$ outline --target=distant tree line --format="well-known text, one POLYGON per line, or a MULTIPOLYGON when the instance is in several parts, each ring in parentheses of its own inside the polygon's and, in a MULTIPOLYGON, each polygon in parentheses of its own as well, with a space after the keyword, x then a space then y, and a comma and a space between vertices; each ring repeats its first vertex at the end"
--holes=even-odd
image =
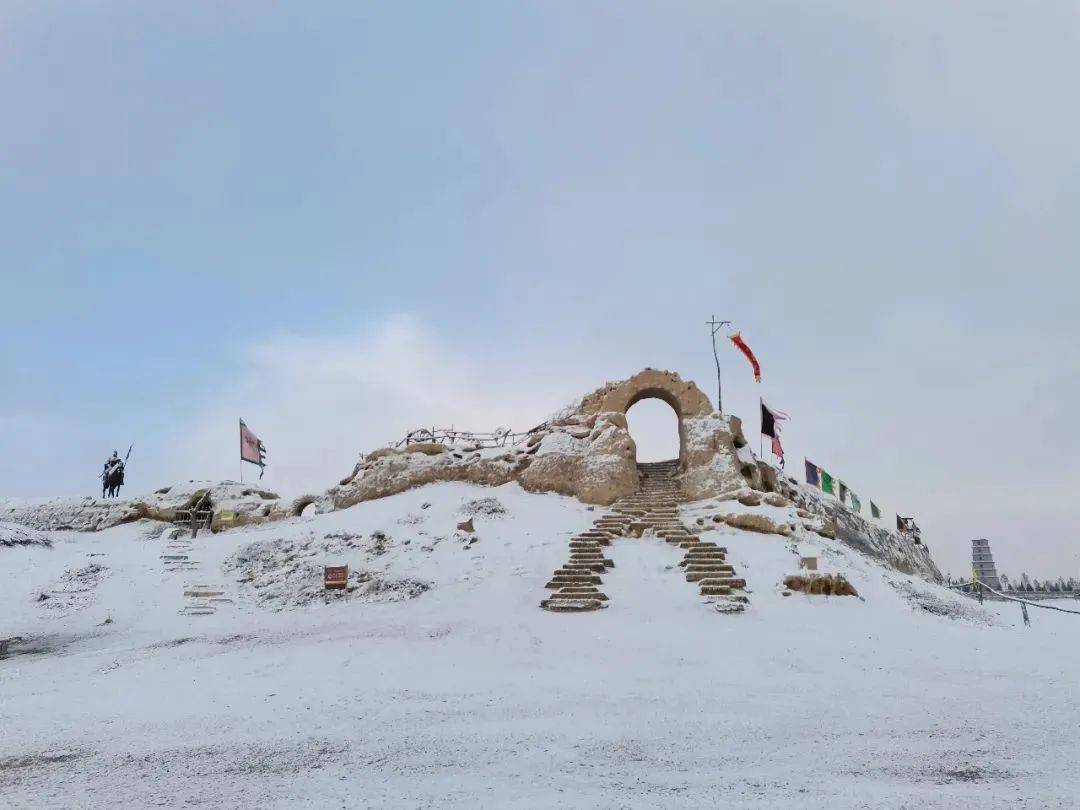
MULTIPOLYGON (((1055 580, 1049 579, 1044 580, 1032 579, 1026 573, 1022 573, 1019 580, 1015 582, 1007 575, 1003 573, 999 575, 1003 591, 1019 593, 1054 593, 1073 594, 1080 591, 1080 581, 1073 577, 1059 577, 1055 580)), ((961 586, 970 583, 970 578, 946 576, 947 582, 951 585, 961 586)))

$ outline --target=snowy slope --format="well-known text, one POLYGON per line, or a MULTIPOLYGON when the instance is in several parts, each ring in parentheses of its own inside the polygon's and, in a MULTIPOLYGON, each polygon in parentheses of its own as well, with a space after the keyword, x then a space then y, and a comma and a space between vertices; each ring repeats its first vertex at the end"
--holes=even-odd
MULTIPOLYGON (((436 484, 341 511, 197 537, 189 555, 201 568, 169 572, 162 558, 172 529, 145 521, 93 533, 53 532, 53 546, 0 547, 0 637, 24 636, 23 653, 0 661, 0 790, 12 806, 144 806, 202 803, 218 806, 716 807, 1070 806, 1080 789, 1073 761, 1080 739, 1076 713, 1079 617, 1034 610, 1032 628, 1022 628, 1015 605, 979 607, 932 584, 886 570, 842 543, 800 531, 794 538, 748 533, 722 525, 702 535, 729 547, 729 559, 749 584, 751 607, 738 617, 716 614, 681 575, 678 550, 654 538, 617 540, 607 551, 617 566, 603 576, 611 607, 588 615, 551 614, 537 608, 549 573, 565 559, 567 540, 600 514, 573 499, 461 484, 436 484), (783 596, 782 577, 797 571, 799 555, 819 556, 822 570, 847 576, 862 598, 783 596), (364 574, 349 599, 293 605, 306 573, 341 562, 364 574), (185 585, 220 586, 226 599, 209 615, 183 615, 185 585), (473 535, 455 530, 473 501, 495 497, 506 513, 481 503, 473 535)), ((682 511, 690 524, 711 507, 692 503, 682 511)))

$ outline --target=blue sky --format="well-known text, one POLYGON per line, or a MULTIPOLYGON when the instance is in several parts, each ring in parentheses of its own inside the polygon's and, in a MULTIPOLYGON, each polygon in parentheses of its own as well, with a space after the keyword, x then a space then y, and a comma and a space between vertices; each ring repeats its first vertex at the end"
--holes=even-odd
POLYGON ((785 439, 797 467, 804 453, 886 507, 919 516, 938 559, 959 574, 972 536, 989 536, 1006 570, 1080 574, 1072 507, 1080 480, 1074 413, 1080 397, 1076 269, 1080 251, 1080 9, 1073 3, 744 3, 6 3, 0 11, 0 232, 2 252, 0 493, 89 494, 104 454, 136 441, 131 486, 148 489, 178 478, 235 475, 235 418, 242 414, 272 448, 267 483, 287 491, 322 488, 350 470, 355 455, 424 422, 527 427, 576 395, 647 366, 671 367, 714 391, 705 320, 712 314, 736 320, 766 366, 760 392, 735 354, 725 354, 726 404, 755 430, 758 393, 793 416, 785 439))

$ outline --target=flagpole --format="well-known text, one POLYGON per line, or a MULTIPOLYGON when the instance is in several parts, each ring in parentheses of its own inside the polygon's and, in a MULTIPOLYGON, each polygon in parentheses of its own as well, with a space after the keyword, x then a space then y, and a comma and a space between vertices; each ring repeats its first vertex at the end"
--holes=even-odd
POLYGON ((241 427, 240 434, 241 466, 240 479, 240 483, 243 484, 243 447, 242 418, 239 421, 241 427))
POLYGON ((712 346, 716 368, 718 389, 717 412, 723 415, 721 371, 715 341, 715 337, 721 326, 730 325, 731 321, 716 321, 714 314, 707 323, 711 328, 712 346))

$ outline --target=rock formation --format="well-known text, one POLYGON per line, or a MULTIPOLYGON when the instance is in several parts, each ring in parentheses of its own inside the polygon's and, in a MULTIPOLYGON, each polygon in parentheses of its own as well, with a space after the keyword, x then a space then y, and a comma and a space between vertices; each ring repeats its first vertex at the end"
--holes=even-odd
POLYGON ((894 569, 941 579, 926 547, 877 526, 848 511, 840 503, 784 477, 750 452, 738 417, 715 413, 707 396, 693 383, 670 371, 646 369, 625 380, 606 384, 528 433, 522 441, 503 447, 428 442, 381 448, 361 458, 349 476, 323 494, 305 496, 288 503, 259 487, 228 483, 195 482, 162 489, 149 496, 115 501, 60 499, 34 503, 0 503, 0 519, 40 529, 96 530, 144 518, 174 522, 180 512, 201 501, 212 513, 214 530, 299 515, 310 507, 316 513, 345 508, 431 483, 452 481, 494 486, 516 481, 526 491, 572 496, 588 504, 608 506, 641 490, 635 444, 627 428, 626 411, 642 399, 659 398, 671 406, 678 418, 680 450, 671 480, 680 501, 737 501, 739 506, 762 508, 753 515, 737 509, 719 509, 712 519, 740 529, 789 536, 801 528, 839 539, 894 569), (792 512, 788 518, 766 512, 780 508, 792 512))

